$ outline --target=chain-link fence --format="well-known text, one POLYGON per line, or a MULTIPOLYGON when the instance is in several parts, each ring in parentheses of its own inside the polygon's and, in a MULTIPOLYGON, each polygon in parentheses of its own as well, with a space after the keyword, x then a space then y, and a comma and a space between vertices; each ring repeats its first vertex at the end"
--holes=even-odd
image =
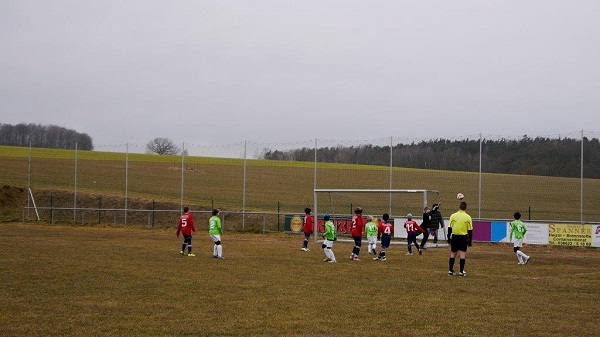
MULTIPOLYGON (((12 174, 2 177, 6 184, 31 188, 30 200, 25 217, 31 220, 34 201, 44 219, 56 221, 126 223, 161 225, 173 222, 185 204, 201 214, 217 207, 229 212, 232 224, 242 230, 269 228, 281 223, 283 214, 300 213, 314 202, 314 189, 423 189, 439 191, 439 197, 431 202, 442 203, 445 217, 456 209, 456 193, 465 193, 471 216, 480 219, 509 219, 517 209, 529 220, 596 222, 600 219, 600 180, 586 177, 584 140, 596 134, 573 134, 581 139, 581 149, 570 154, 574 165, 581 165, 581 177, 573 178, 485 172, 486 140, 509 138, 478 135, 463 138, 478 140, 479 148, 468 154, 472 162, 480 161, 478 170, 464 171, 449 171, 407 168, 395 160, 396 144, 421 141, 394 137, 365 140, 329 140, 319 139, 286 143, 267 143, 245 142, 221 145, 180 144, 186 155, 166 156, 145 156, 145 146, 128 144, 96 146, 96 151, 54 150, 1 147, 2 169, 12 174), (389 165, 347 164, 348 159, 331 150, 340 147, 358 150, 375 147, 389 152, 389 165), (268 153, 281 155, 281 160, 261 160, 268 153), (304 149, 302 158, 293 158, 296 149, 304 149), (53 209, 54 215, 46 213, 53 209)), ((391 212, 393 216, 409 213, 420 214, 423 205, 400 194, 365 197, 359 194, 329 194, 319 206, 319 212, 351 213, 353 206, 362 206, 367 214, 391 212)), ((426 167, 438 167, 435 161, 447 159, 432 157, 426 167)))

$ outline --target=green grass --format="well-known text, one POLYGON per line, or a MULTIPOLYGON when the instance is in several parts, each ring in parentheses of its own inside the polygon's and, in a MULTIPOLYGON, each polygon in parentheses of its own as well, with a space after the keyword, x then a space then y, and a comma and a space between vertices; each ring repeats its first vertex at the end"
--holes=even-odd
POLYGON ((338 241, 333 248, 339 262, 335 265, 321 262, 324 255, 318 244, 310 243, 311 252, 300 251, 302 236, 279 234, 265 235, 224 233, 223 240, 225 260, 212 259, 212 244, 204 230, 194 236, 195 258, 178 255, 181 240, 175 237, 174 230, 149 230, 100 227, 84 227, 3 222, 0 226, 0 290, 3 298, 0 302, 0 324, 3 336, 125 336, 433 336, 523 336, 592 335, 596 328, 596 299, 600 297, 600 256, 597 249, 535 246, 523 247, 533 257, 528 265, 519 267, 511 246, 504 244, 475 244, 469 251, 467 259, 468 278, 446 276, 448 253, 446 248, 428 249, 423 256, 405 256, 406 245, 393 245, 388 252, 388 262, 374 262, 363 252, 363 262, 349 261, 352 244, 338 241))
MULTIPOLYGON (((33 149, 24 148, 0 146, 0 184, 21 187, 31 186, 34 194, 40 207, 50 207, 50 193, 64 193, 64 198, 54 198, 54 207, 72 207, 75 187, 78 194, 78 207, 97 207, 99 198, 106 200, 114 198, 116 203, 104 207, 122 207, 126 188, 128 198, 141 204, 154 201, 171 204, 171 209, 178 209, 181 196, 181 157, 144 154, 130 154, 126 163, 124 153, 77 151, 77 182, 75 186, 75 150, 33 149)), ((479 197, 479 173, 408 169, 395 166, 392 172, 392 189, 430 189, 440 191, 440 200, 434 197, 429 203, 441 201, 443 214, 447 217, 456 207, 455 194, 460 191, 465 194, 471 216, 490 219, 510 219, 515 210, 521 211, 526 219, 543 220, 580 221, 580 179, 520 175, 482 174, 482 193, 479 197)), ((245 203, 246 211, 279 212, 285 213, 300 212, 308 205, 313 205, 314 162, 247 160, 245 171, 243 159, 185 157, 183 202, 197 210, 208 210, 214 206, 225 210, 240 211, 245 203)), ((318 163, 317 168, 317 188, 389 189, 390 177, 389 167, 359 165, 318 163)), ((346 212, 353 205, 362 205, 367 214, 380 214, 388 210, 389 197, 385 195, 334 195, 332 199, 320 204, 328 210, 346 212)), ((583 221, 595 221, 600 217, 600 179, 584 179, 583 221)), ((393 199, 393 215, 422 213, 422 199, 397 195, 393 199)), ((327 194, 320 197, 328 200, 327 194)))

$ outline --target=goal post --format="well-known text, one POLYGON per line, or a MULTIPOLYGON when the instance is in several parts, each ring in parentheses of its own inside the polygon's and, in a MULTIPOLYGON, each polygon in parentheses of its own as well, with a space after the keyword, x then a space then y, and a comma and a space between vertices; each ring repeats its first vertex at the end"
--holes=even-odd
POLYGON ((318 240, 319 226, 319 217, 326 212, 331 213, 333 220, 339 215, 348 214, 352 217, 352 209, 354 205, 365 208, 363 203, 369 198, 371 205, 366 211, 367 214, 378 216, 386 212, 393 218, 401 215, 401 212, 409 212, 418 206, 421 210, 428 205, 430 199, 435 198, 439 201, 440 198, 438 190, 418 189, 320 189, 314 188, 314 202, 313 207, 315 220, 313 228, 315 244, 318 240), (333 201, 333 195, 346 199, 349 204, 348 212, 341 211, 337 203, 338 210, 334 209, 336 205, 333 201), (413 198, 412 203, 404 200, 404 205, 400 205, 400 201, 393 201, 392 195, 404 195, 402 194, 415 195, 421 195, 421 197, 413 198), (328 194, 329 203, 318 197, 324 194, 328 194), (370 198, 359 197, 363 195, 370 195, 370 198))

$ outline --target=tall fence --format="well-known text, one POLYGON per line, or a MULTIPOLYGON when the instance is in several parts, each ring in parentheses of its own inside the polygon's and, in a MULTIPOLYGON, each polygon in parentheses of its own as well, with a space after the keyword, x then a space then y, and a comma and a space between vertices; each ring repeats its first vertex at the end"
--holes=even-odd
MULTIPOLYGON (((477 219, 508 219, 518 209, 526 219, 550 221, 554 220, 590 223, 600 220, 600 180, 585 177, 585 150, 583 138, 596 135, 582 132, 571 135, 582 138, 581 150, 572 154, 575 163, 581 166, 581 177, 574 178, 488 173, 482 169, 486 141, 492 136, 474 135, 463 139, 479 139, 479 170, 475 172, 442 171, 427 169, 409 169, 394 163, 393 146, 398 143, 413 143, 421 140, 392 137, 366 140, 332 140, 318 139, 286 143, 261 143, 248 141, 221 145, 180 144, 184 154, 174 156, 142 155, 146 146, 132 144, 98 145, 95 151, 27 149, 0 148, 3 169, 15 173, 3 178, 7 184, 31 189, 30 201, 23 218, 32 219, 36 216, 32 211, 34 200, 38 209, 43 209, 42 217, 49 220, 50 210, 55 209, 51 220, 79 222, 83 220, 125 224, 130 223, 160 225, 173 222, 183 205, 189 205, 201 215, 217 206, 230 214, 230 223, 243 230, 258 228, 273 228, 285 213, 300 213, 314 202, 314 189, 426 189, 439 191, 439 197, 429 201, 444 204, 442 210, 446 217, 456 209, 456 193, 465 193, 470 215, 477 219), (343 164, 344 158, 338 158, 339 163, 331 163, 327 149, 350 146, 357 148, 371 146, 389 149, 389 166, 343 164), (264 153, 278 151, 285 153, 298 148, 310 149, 314 154, 311 161, 296 161, 260 160, 264 153), (64 191, 60 196, 49 189, 64 191), (28 151, 25 160, 22 151, 28 151), (121 191, 115 198, 115 191, 121 191)), ((369 214, 389 213, 393 216, 422 213, 422 200, 399 195, 362 196, 358 194, 333 194, 325 197, 326 203, 319 203, 319 211, 350 214, 353 207, 360 206, 369 214)))

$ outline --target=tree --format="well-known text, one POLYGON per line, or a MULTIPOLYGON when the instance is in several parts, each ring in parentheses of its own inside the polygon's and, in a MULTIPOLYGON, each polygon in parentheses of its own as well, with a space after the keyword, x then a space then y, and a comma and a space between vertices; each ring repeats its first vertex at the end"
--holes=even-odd
POLYGON ((169 139, 159 137, 151 141, 146 144, 146 153, 153 153, 161 155, 175 155, 180 151, 178 146, 176 146, 174 142, 169 139))

